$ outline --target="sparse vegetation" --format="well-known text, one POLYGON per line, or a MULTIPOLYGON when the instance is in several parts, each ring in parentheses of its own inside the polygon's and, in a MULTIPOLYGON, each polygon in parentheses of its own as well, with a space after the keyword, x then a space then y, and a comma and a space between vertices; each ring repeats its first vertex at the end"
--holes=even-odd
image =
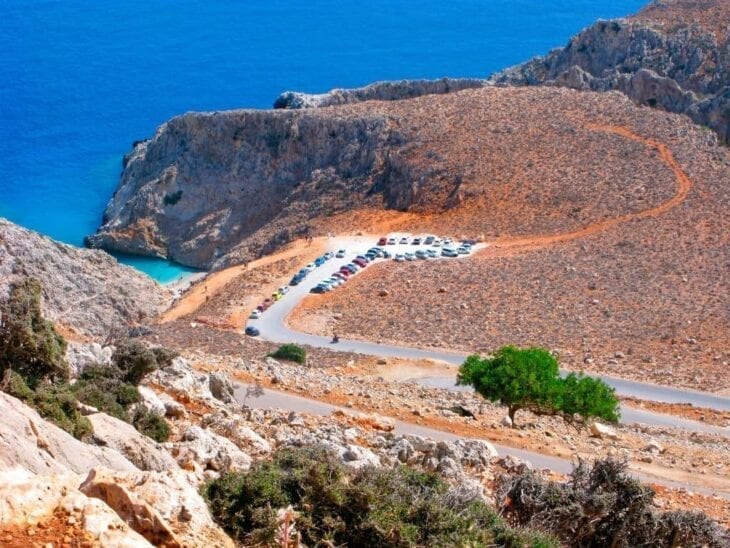
POLYGON ((289 343, 282 345, 275 351, 267 355, 273 358, 278 359, 292 361, 301 364, 306 364, 306 351, 301 347, 295 344, 289 343))
POLYGON ((160 443, 167 441, 170 434, 170 428, 166 420, 159 414, 149 410, 143 406, 137 406, 132 423, 137 430, 154 440, 160 443))
POLYGON ((599 379, 572 374, 563 379, 559 375, 558 361, 549 351, 539 348, 518 348, 511 346, 504 346, 495 352, 493 357, 483 359, 476 355, 469 356, 459 369, 458 384, 473 386, 478 393, 487 399, 500 403, 508 407, 508 413, 513 425, 517 410, 524 409, 537 414, 559 414, 571 421, 576 414, 585 419, 595 417, 611 422, 617 422, 619 418, 619 404, 613 389, 599 379))
POLYGON ((658 513, 653 508, 654 490, 627 474, 626 463, 609 459, 596 461, 592 467, 581 461, 575 468, 568 482, 562 483, 547 481, 533 471, 526 471, 508 482, 503 488, 506 514, 516 524, 537 528, 556 534, 566 545, 580 548, 609 546, 616 547, 643 546, 660 547, 696 546, 717 547, 726 545, 717 526, 702 513, 685 511, 658 513))
POLYGON ((169 193, 165 195, 163 201, 165 205, 173 205, 177 204, 182 197, 183 193, 181 189, 173 193, 169 193))
POLYGON ((276 511, 290 506, 298 513, 295 528, 303 544, 309 546, 369 546, 392 547, 429 546, 468 546, 549 547, 558 545, 550 537, 535 532, 509 527, 493 510, 480 500, 462 496, 434 474, 420 472, 407 466, 391 469, 366 468, 356 471, 347 468, 331 453, 320 447, 278 450, 271 462, 257 462, 248 473, 228 473, 204 486, 204 493, 214 518, 238 541, 247 545, 274 545, 279 525, 276 511))
POLYGON ((44 318, 41 311, 41 302, 42 288, 40 282, 33 278, 27 278, 12 285, 9 298, 0 311, 0 374, 7 369, 17 370, 32 390, 43 380, 56 381, 68 381, 69 373, 68 366, 65 360, 66 342, 55 330, 52 323, 44 318))

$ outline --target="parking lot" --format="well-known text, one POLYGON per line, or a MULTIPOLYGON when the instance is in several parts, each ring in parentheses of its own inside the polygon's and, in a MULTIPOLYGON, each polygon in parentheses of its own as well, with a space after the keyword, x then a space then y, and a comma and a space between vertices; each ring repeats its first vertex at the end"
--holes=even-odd
POLYGON ((292 300, 297 301, 308 293, 326 293, 345 285, 348 280, 373 264, 391 261, 397 263, 422 261, 451 260, 467 257, 486 245, 471 241, 456 241, 449 238, 426 234, 416 235, 399 233, 385 235, 378 237, 349 237, 333 238, 328 251, 313 262, 303 266, 291 279, 287 285, 281 287, 270 296, 266 296, 249 317, 249 323, 246 329, 248 335, 255 336, 260 333, 255 321, 269 314, 270 309, 282 309, 278 301, 287 301, 287 309, 294 307, 292 300))

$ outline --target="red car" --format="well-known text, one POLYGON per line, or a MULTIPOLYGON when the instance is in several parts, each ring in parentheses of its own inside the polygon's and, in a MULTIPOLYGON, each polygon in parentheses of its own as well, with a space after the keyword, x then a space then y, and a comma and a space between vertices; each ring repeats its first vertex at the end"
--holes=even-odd
POLYGON ((387 245, 387 237, 382 237, 378 240, 378 244, 376 245, 387 245))
POLYGON ((354 263, 362 268, 365 268, 368 263, 362 259, 356 258, 357 259, 353 259, 353 263, 354 263))

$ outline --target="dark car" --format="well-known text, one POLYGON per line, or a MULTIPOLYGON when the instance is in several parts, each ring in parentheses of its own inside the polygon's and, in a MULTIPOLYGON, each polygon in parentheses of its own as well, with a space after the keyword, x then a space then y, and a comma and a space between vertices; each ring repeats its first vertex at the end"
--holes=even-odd
POLYGON ((325 292, 325 288, 321 285, 318 285, 310 289, 310 293, 321 294, 325 292))
POLYGON ((318 265, 318 267, 322 265, 326 262, 326 259, 323 257, 318 257, 314 262, 317 267, 318 265))
POLYGON ((412 245, 420 245, 422 241, 420 237, 413 238, 412 245))
POLYGON ((252 337, 259 336, 260 332, 256 327, 252 326, 247 326, 245 330, 245 334, 252 337))

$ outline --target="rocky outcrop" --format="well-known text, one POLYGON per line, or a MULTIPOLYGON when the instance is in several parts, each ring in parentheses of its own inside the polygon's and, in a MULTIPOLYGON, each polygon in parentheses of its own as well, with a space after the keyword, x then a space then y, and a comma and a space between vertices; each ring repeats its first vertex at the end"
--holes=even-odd
POLYGON ((115 511, 102 501, 94 498, 89 498, 78 490, 81 479, 75 475, 35 476, 25 471, 15 469, 0 472, 0 525, 3 529, 42 525, 55 516, 65 528, 65 536, 70 539, 80 533, 85 542, 73 542, 68 545, 79 545, 98 546, 104 548, 136 548, 151 547, 150 543, 126 524, 115 511))
POLYGON ((131 268, 120 264, 105 252, 76 248, 53 240, 0 218, 0 301, 7 299, 10 286, 14 281, 28 276, 37 278, 43 285, 43 310, 46 317, 84 334, 102 337, 113 328, 131 325, 154 316, 169 303, 170 296, 168 291, 148 277, 131 268))
MULTIPOLYGON (((687 115, 697 123, 712 128, 725 144, 730 144, 730 53, 726 18, 725 30, 713 29, 690 23, 695 18, 689 17, 681 24, 667 24, 652 19, 661 16, 656 2, 650 14, 638 20, 626 19, 598 22, 572 38, 565 47, 554 50, 544 57, 537 57, 525 63, 493 75, 488 82, 498 85, 556 85, 582 90, 603 91, 618 90, 640 104, 687 115)), ((679 1, 667 4, 692 4, 692 9, 703 2, 688 3, 679 1)), ((730 13, 726 6, 726 16, 730 13)))
POLYGON ((154 545, 175 546, 202 546, 233 547, 232 541, 213 521, 204 500, 187 480, 182 472, 154 472, 116 473, 103 470, 91 470, 80 490, 88 496, 102 500, 119 514, 125 522, 154 545))
POLYGON ((137 469, 131 462, 113 449, 86 444, 74 438, 66 432, 41 418, 38 413, 17 399, 0 391, 0 465, 0 469, 19 467, 36 474, 86 473, 90 468, 99 467, 122 471, 132 471, 137 469))
POLYGON ((175 470, 179 468, 176 462, 166 449, 152 439, 137 431, 132 425, 103 413, 96 413, 88 416, 93 426, 93 439, 96 444, 116 450, 141 470, 158 471, 175 470))
POLYGON ((424 95, 452 93, 465 89, 482 87, 487 84, 485 80, 464 78, 459 79, 449 78, 443 78, 436 80, 408 80, 377 82, 364 87, 351 89, 334 89, 324 94, 309 94, 293 91, 288 91, 279 95, 273 105, 273 109, 290 109, 313 108, 332 106, 372 100, 385 101, 399 100, 417 97, 424 95))

